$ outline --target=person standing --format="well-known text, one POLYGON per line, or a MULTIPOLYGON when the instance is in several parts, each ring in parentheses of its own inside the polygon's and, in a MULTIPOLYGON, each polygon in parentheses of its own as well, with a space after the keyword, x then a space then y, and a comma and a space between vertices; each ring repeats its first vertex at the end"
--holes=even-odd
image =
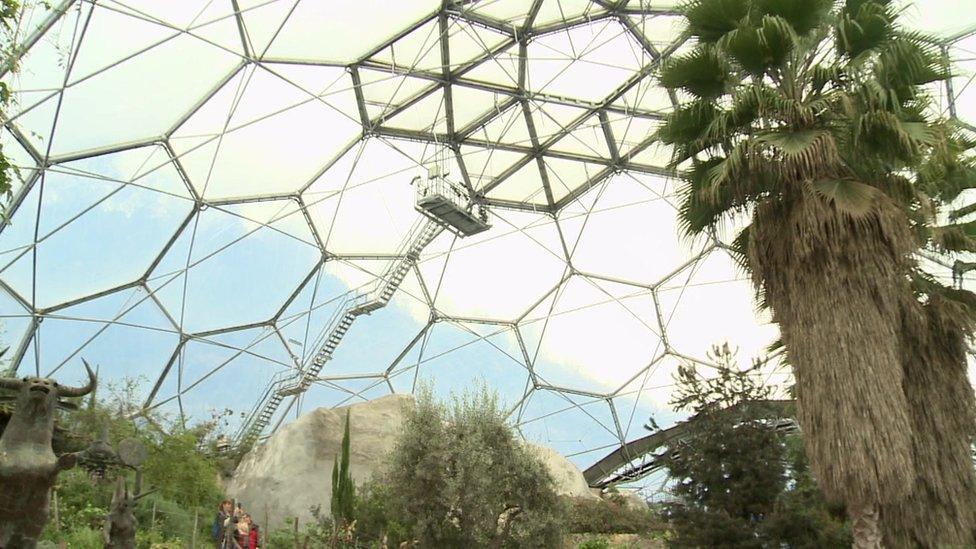
POLYGON ((226 520, 224 524, 223 537, 220 549, 242 549, 242 546, 238 542, 238 528, 240 517, 235 514, 231 514, 226 520))
POLYGON ((217 549, 223 547, 223 537, 226 520, 231 516, 233 509, 233 503, 230 499, 225 499, 220 504, 212 526, 211 536, 217 549))
POLYGON ((260 543, 258 526, 252 522, 251 516, 245 513, 242 517, 238 527, 238 543, 242 549, 258 549, 260 543))

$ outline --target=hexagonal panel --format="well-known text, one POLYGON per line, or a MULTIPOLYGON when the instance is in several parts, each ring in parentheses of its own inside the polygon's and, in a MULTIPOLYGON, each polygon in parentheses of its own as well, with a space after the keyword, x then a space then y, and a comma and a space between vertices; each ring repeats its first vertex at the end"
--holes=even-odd
POLYGON ((321 258, 321 254, 295 201, 272 201, 205 209, 187 224, 151 274, 148 284, 184 331, 191 333, 269 321, 289 295, 293 293, 303 278, 321 258))

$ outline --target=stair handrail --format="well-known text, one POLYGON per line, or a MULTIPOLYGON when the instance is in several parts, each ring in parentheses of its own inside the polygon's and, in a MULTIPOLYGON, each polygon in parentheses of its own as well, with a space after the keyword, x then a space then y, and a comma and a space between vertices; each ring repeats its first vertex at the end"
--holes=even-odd
POLYGON ((357 307, 366 303, 374 295, 382 293, 382 289, 392 283, 393 276, 403 263, 416 261, 410 255, 410 251, 419 243, 418 239, 425 238, 426 231, 434 231, 440 226, 435 222, 422 216, 416 220, 400 243, 395 253, 396 257, 377 280, 361 288, 359 292, 349 296, 339 305, 321 333, 312 344, 318 351, 306 358, 297 370, 293 369, 282 370, 272 377, 265 390, 243 423, 234 439, 238 446, 247 438, 271 399, 285 387, 297 385, 310 385, 318 375, 318 371, 311 373, 320 357, 325 351, 327 341, 340 325, 344 317, 357 307))
POLYGON ((290 369, 286 369, 278 372, 271 378, 267 384, 264 392, 250 412, 238 430, 233 440, 238 441, 245 437, 256 419, 264 408, 266 403, 285 379, 294 374, 294 370, 290 369))

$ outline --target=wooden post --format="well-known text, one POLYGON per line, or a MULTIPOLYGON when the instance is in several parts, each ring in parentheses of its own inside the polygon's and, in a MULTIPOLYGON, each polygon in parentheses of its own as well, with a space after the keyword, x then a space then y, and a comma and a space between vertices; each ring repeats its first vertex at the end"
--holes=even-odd
POLYGON ((195 549, 196 545, 196 540, 199 527, 198 526, 199 511, 198 509, 194 511, 194 515, 193 530, 191 534, 191 549, 195 549))
POLYGON ((151 513, 151 517, 150 528, 154 528, 155 527, 156 517, 156 509, 157 505, 155 499, 153 502, 151 513))

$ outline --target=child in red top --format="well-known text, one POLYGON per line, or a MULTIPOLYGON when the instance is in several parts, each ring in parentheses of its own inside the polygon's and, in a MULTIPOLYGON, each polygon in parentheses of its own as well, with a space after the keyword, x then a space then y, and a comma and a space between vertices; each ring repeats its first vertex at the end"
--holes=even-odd
POLYGON ((241 518, 238 527, 238 543, 242 549, 258 549, 260 546, 258 525, 254 524, 249 514, 244 514, 241 518))

